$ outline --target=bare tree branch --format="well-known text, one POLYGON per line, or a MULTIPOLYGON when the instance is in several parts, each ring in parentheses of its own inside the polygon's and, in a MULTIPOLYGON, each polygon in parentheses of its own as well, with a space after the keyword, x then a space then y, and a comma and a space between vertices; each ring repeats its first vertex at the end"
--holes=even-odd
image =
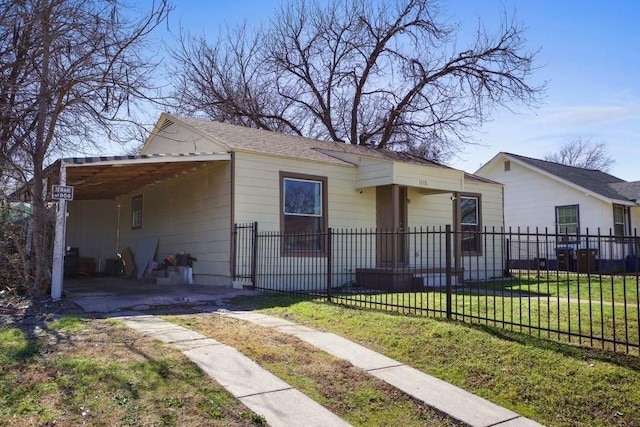
POLYGON ((387 1, 336 0, 321 4, 314 0, 286 2, 264 28, 251 32, 245 26, 222 34, 214 41, 190 37, 172 51, 179 65, 172 72, 180 78, 175 93, 174 108, 179 112, 250 126, 282 131, 317 138, 383 148, 404 149, 429 146, 425 153, 438 153, 438 158, 445 159, 471 141, 469 133, 488 119, 497 107, 512 108, 517 104, 533 107, 539 103, 545 87, 530 84, 536 52, 527 52, 523 27, 505 14, 501 28, 492 36, 479 24, 475 40, 467 49, 456 50, 458 28, 441 17, 438 1, 410 0, 387 1))
POLYGON ((602 143, 594 143, 591 138, 579 137, 568 142, 561 146, 556 153, 549 153, 544 156, 545 160, 571 166, 602 171, 607 172, 615 162, 613 158, 607 154, 606 144, 602 143))
POLYGON ((127 123, 133 106, 141 99, 149 99, 149 93, 155 89, 151 77, 158 64, 144 54, 146 37, 165 19, 171 8, 166 0, 154 1, 146 14, 137 14, 124 3, 107 0, 0 0, 0 173, 5 177, 31 181, 34 227, 35 273, 31 294, 43 294, 47 290, 49 273, 46 228, 47 219, 43 170, 54 154, 93 142, 96 132, 117 137, 119 124, 127 123))

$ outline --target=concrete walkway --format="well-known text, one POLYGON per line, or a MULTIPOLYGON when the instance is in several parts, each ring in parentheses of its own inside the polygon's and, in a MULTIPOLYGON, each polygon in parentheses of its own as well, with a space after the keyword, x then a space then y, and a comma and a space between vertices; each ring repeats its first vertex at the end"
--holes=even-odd
POLYGON ((274 427, 307 426, 311 427, 348 426, 351 425, 310 398, 270 373, 233 348, 206 337, 193 331, 165 321, 154 315, 115 317, 126 325, 147 335, 178 348, 207 374, 254 412, 264 417, 269 425, 274 427))
POLYGON ((292 335, 336 357, 344 359, 420 401, 426 405, 470 426, 477 427, 499 426, 504 427, 527 427, 540 426, 540 424, 461 389, 337 335, 298 325, 283 319, 256 312, 234 311, 218 311, 219 314, 251 322, 260 326, 274 328, 280 332, 292 335))
MULTIPOLYGON (((162 320, 157 317, 145 315, 118 317, 124 324, 145 334, 175 346, 238 399, 256 413, 263 416, 271 426, 345 426, 349 424, 303 394, 268 372, 233 348, 190 330, 162 320)), ((467 425, 475 427, 532 427, 540 424, 456 387, 337 335, 298 325, 283 319, 255 312, 218 310, 210 312, 246 321, 265 327, 274 328, 280 332, 292 335, 336 357, 344 359, 429 406, 467 425)))

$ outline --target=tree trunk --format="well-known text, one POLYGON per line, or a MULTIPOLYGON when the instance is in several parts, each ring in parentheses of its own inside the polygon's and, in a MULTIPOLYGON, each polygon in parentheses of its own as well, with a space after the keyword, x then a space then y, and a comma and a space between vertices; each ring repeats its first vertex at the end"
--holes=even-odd
POLYGON ((51 274, 49 258, 49 249, 47 231, 47 211, 44 198, 45 190, 43 180, 44 175, 43 170, 44 157, 48 147, 47 142, 50 100, 49 92, 50 54, 51 37, 49 24, 50 10, 50 5, 45 5, 41 11, 41 40, 43 49, 39 83, 37 121, 36 132, 32 155, 33 167, 33 183, 32 194, 34 229, 33 237, 34 241, 35 269, 33 286, 29 293, 33 296, 44 296, 47 292, 50 282, 51 274))
POLYGON ((32 296, 42 297, 46 295, 49 288, 51 275, 50 266, 50 251, 47 208, 44 199, 44 186, 42 180, 42 166, 35 168, 34 172, 32 193, 33 221, 33 252, 34 257, 33 264, 34 270, 33 283, 29 293, 32 296))

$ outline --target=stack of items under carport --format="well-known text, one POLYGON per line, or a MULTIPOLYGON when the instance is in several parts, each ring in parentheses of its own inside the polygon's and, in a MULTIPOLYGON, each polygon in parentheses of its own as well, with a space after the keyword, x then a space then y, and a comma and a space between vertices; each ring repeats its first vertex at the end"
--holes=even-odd
POLYGON ((153 271, 153 275, 156 279, 156 283, 162 285, 174 285, 193 284, 193 261, 197 261, 188 252, 182 252, 173 256, 171 255, 164 259, 157 269, 153 271))

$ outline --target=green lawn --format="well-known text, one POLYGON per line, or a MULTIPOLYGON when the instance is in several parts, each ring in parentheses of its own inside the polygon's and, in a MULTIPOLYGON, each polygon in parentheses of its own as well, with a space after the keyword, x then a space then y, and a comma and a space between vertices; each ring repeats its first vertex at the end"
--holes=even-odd
MULTIPOLYGON (((452 318, 470 323, 480 323, 492 326, 502 326, 507 329, 553 339, 567 340, 597 347, 612 349, 619 351, 637 354, 640 341, 638 306, 633 304, 597 303, 587 300, 569 299, 556 296, 545 296, 489 290, 483 287, 479 289, 456 289, 452 295, 451 304, 453 314, 452 318)), ((381 294, 351 294, 332 297, 333 302, 346 305, 388 311, 395 311, 405 314, 446 316, 446 293, 439 291, 433 292, 389 293, 381 294)))
MULTIPOLYGON (((293 320, 300 323, 339 334, 544 424, 556 426, 640 426, 637 410, 640 406, 640 357, 636 356, 569 345, 485 324, 467 324, 418 316, 407 316, 381 311, 363 310, 309 300, 262 295, 254 298, 236 299, 233 303, 293 320)), ((80 425, 237 426, 264 425, 264 420, 247 409, 176 350, 108 320, 71 317, 41 324, 43 331, 36 337, 27 334, 21 325, 1 325, 0 333, 0 425, 15 426, 47 425, 70 426, 80 425)), ((295 338, 239 321, 204 314, 179 317, 175 320, 235 347, 357 425, 449 425, 450 421, 345 363, 298 342, 295 338)), ((373 300, 416 299, 417 294, 361 296, 373 300)), ((440 293, 420 294, 421 302, 442 298, 440 293)), ((568 323, 576 308, 573 304, 562 322, 568 323)), ((480 306, 476 294, 471 311, 480 306)), ((512 302, 505 299, 502 307, 510 307, 512 302)))
POLYGON ((488 289, 510 293, 517 293, 532 294, 544 296, 615 303, 637 304, 639 300, 640 288, 640 276, 610 276, 588 275, 572 273, 551 271, 542 271, 538 273, 534 271, 526 271, 515 275, 512 280, 488 282, 475 285, 479 289, 488 289))
POLYGON ((263 296, 259 298, 238 300, 237 304, 242 304, 310 326, 340 334, 389 356, 488 399, 544 424, 556 426, 640 426, 637 409, 640 405, 640 357, 573 346, 486 325, 470 325, 445 320, 349 308, 338 305, 291 298, 263 296))
POLYGON ((425 426, 441 427, 458 425, 453 421, 434 410, 422 406, 411 397, 345 361, 334 357, 296 338, 273 329, 260 326, 247 322, 216 315, 173 315, 163 317, 167 320, 194 330, 206 336, 233 347, 260 365, 354 426, 393 426, 414 427, 425 426))
POLYGON ((59 320, 42 326, 46 332, 36 337, 30 336, 17 326, 0 325, 0 425, 5 426, 153 426, 247 426, 265 425, 264 419, 249 410, 219 385, 213 381, 178 351, 112 322, 101 320, 84 320, 73 317, 64 317, 59 320))

